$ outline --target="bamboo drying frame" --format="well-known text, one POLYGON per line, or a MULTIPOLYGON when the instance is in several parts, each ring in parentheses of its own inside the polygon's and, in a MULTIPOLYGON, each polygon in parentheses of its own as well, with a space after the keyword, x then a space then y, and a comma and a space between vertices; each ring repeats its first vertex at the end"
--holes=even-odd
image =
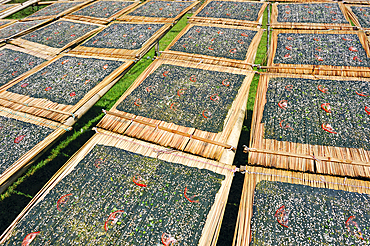
MULTIPOLYGON (((28 20, 26 21, 32 20, 51 19, 56 19, 66 15, 82 7, 92 1, 92 0, 85 0, 81 1, 58 1, 54 3, 65 3, 78 2, 82 2, 56 15, 49 15, 32 17, 33 14, 24 18, 23 20, 28 20)), ((50 7, 51 9, 53 4, 52 4, 38 11, 45 11, 45 9, 50 7)), ((36 11, 35 13, 37 13, 36 11)))
POLYGON ((27 75, 8 84, 0 90, 0 104, 5 107, 24 112, 41 117, 47 118, 56 121, 63 123, 70 117, 75 117, 74 113, 80 108, 85 106, 89 99, 102 90, 118 77, 123 75, 130 69, 134 62, 126 59, 110 58, 86 56, 68 54, 64 54, 56 57, 29 71, 27 75), (114 60, 123 61, 124 63, 109 75, 103 79, 82 98, 79 102, 74 105, 69 105, 59 104, 48 99, 36 98, 6 91, 9 88, 27 78, 33 74, 48 66, 50 64, 61 59, 67 58, 69 57, 92 58, 106 60, 114 60))
POLYGON ((358 18, 353 12, 351 8, 352 7, 365 7, 369 8, 370 6, 362 5, 356 5, 352 4, 350 5, 346 5, 347 14, 351 20, 355 25, 356 26, 360 29, 366 32, 370 32, 370 27, 366 28, 362 27, 361 23, 360 23, 358 18))
MULTIPOLYGON (((17 51, 31 55, 48 60, 50 60, 53 58, 50 56, 38 53, 28 50, 12 45, 8 44, 5 44, 7 45, 1 47, 0 50, 0 51, 4 49, 9 49, 15 51, 17 51)), ((1 86, 0 87, 0 91, 1 91, 6 87, 11 84, 13 84, 14 81, 17 81, 33 73, 33 69, 37 69, 37 68, 42 66, 43 63, 26 72, 17 77, 12 80, 1 86)))
POLYGON ((276 29, 272 31, 272 37, 269 56, 267 66, 262 68, 267 68, 269 72, 276 73, 308 74, 332 76, 359 77, 370 77, 370 71, 369 67, 338 66, 326 65, 314 65, 292 64, 276 64, 273 62, 276 52, 278 40, 278 35, 282 33, 305 34, 353 34, 358 36, 361 43, 366 53, 367 57, 370 57, 370 51, 369 42, 364 32, 360 31, 341 31, 305 30, 278 30, 276 29))
POLYGON ((237 221, 233 242, 233 246, 245 246, 249 245, 251 238, 251 229, 250 225, 253 214, 253 204, 255 187, 257 183, 264 180, 281 182, 304 185, 312 187, 325 188, 337 190, 341 190, 360 193, 370 194, 370 182, 366 181, 328 176, 322 176, 320 175, 270 169, 258 167, 246 167, 246 174, 244 180, 243 188, 237 221))
POLYGON ((17 12, 32 5, 33 4, 35 4, 41 0, 29 0, 25 2, 5 11, 1 13, 0 14, 0 19, 6 18, 8 16, 12 15, 12 14, 17 12))
POLYGON ((173 40, 162 53, 161 58, 175 60, 181 60, 185 62, 190 62, 210 64, 228 67, 233 67, 252 70, 251 66, 252 66, 255 59, 258 47, 263 34, 263 30, 259 28, 254 28, 238 26, 228 26, 216 24, 206 24, 198 23, 196 24, 188 24, 173 40), (236 29, 249 30, 257 32, 250 44, 244 60, 238 60, 234 59, 197 54, 175 51, 171 51, 170 48, 183 36, 194 26, 213 27, 236 29))
MULTIPOLYGON (((102 25, 95 24, 73 20, 66 19, 62 18, 63 19, 59 19, 59 21, 66 21, 74 23, 86 24, 91 25, 97 25, 98 27, 88 32, 82 36, 72 41, 61 48, 56 48, 23 39, 22 37, 13 40, 9 43, 40 53, 41 53, 52 56, 58 55, 59 54, 66 49, 72 46, 81 42, 95 33, 98 32, 104 28, 104 26, 102 25)), ((57 22, 52 22, 46 26, 54 24, 57 22)))
POLYGON ((370 2, 367 0, 344 0, 344 3, 349 4, 370 4, 370 2))
POLYGON ((234 127, 238 124, 242 124, 242 122, 238 121, 238 117, 245 112, 250 85, 254 75, 254 71, 243 70, 232 68, 219 67, 203 64, 185 63, 181 61, 174 61, 158 59, 149 66, 135 81, 114 105, 104 118, 98 123, 98 127, 121 134, 151 142, 167 147, 173 148, 208 158, 219 160, 224 152, 232 150, 227 150, 230 135, 234 127), (227 72, 237 74, 242 74, 246 76, 231 106, 225 119, 222 132, 214 133, 203 131, 190 127, 181 126, 176 124, 135 115, 117 110, 116 107, 152 73, 161 65, 163 64, 217 71, 227 72))
MULTIPOLYGON (((219 24, 235 26, 245 26, 256 27, 260 25, 260 21, 267 6, 267 2, 263 3, 260 10, 259 10, 257 18, 255 21, 242 20, 234 19, 223 18, 205 17, 198 17, 197 14, 198 14, 210 3, 215 0, 209 0, 211 1, 206 1, 206 3, 201 6, 192 16, 189 20, 189 23, 195 24, 196 23, 200 23, 219 24)), ((224 2, 233 2, 252 3, 256 3, 255 1, 233 0, 221 0, 224 2)))
POLYGON ((27 114, 17 112, 0 106, 0 116, 7 117, 21 121, 30 123, 41 126, 47 127, 53 129, 54 131, 24 154, 16 161, 10 166, 2 173, 0 175, 0 194, 27 169, 31 164, 55 142, 67 131, 71 130, 72 128, 63 125, 52 121, 34 116, 27 114))
POLYGON ((314 1, 316 2, 312 2, 312 4, 336 3, 337 3, 341 11, 341 12, 347 21, 348 23, 344 24, 328 23, 314 23, 292 22, 279 22, 278 19, 279 12, 278 9, 278 5, 287 5, 304 4, 302 3, 275 3, 272 5, 271 20, 271 27, 273 28, 292 29, 311 29, 315 30, 320 29, 325 29, 348 30, 353 30, 350 20, 346 13, 347 13, 345 5, 343 3, 339 2, 326 1, 318 2, 314 1))
POLYGON ((101 129, 97 129, 97 133, 85 143, 83 147, 68 160, 68 161, 45 185, 34 197, 13 222, 4 232, 0 237, 0 243, 4 243, 10 236, 18 222, 38 203, 45 198, 45 197, 56 185, 59 182, 70 173, 81 160, 92 150, 94 146, 98 144, 106 146, 111 146, 152 158, 181 164, 186 166, 209 170, 221 174, 225 175, 225 179, 222 183, 218 193, 216 194, 215 201, 207 217, 206 222, 202 231, 202 235, 199 241, 199 245, 216 245, 229 192, 235 169, 234 166, 224 164, 180 152, 175 152, 169 153, 167 148, 137 140, 107 131, 101 129))
POLYGON ((285 141, 280 141, 272 139, 264 139, 264 123, 261 122, 266 101, 266 94, 268 87, 269 80, 276 77, 285 78, 299 78, 315 80, 325 79, 327 80, 350 81, 363 81, 370 82, 370 79, 342 77, 330 77, 310 75, 276 74, 261 73, 260 80, 258 86, 252 120, 250 143, 251 150, 249 154, 248 162, 253 165, 261 165, 267 167, 273 167, 281 169, 285 169, 306 172, 313 172, 332 175, 359 177, 370 177, 370 151, 362 149, 328 146, 305 144, 296 143, 285 141))
POLYGON ((4 21, 9 23, 7 23, 2 25, 0 25, 0 29, 8 26, 13 24, 17 22, 18 20, 5 19, 1 19, 0 21, 4 21))
MULTIPOLYGON (((99 24, 103 25, 107 24, 123 14, 128 11, 140 4, 140 1, 133 0, 131 5, 128 6, 115 13, 114 14, 107 18, 101 18, 89 16, 77 15, 72 14, 78 10, 77 10, 70 14, 65 17, 65 18, 73 20, 77 20, 94 23, 95 24, 99 24)), ((105 1, 111 1, 113 0, 98 0, 98 1, 90 3, 90 4, 80 9, 86 8, 98 2, 105 1)), ((124 0, 115 0, 113 1, 119 2, 130 2, 132 1, 124 0)))
MULTIPOLYGON (((122 16, 116 19, 118 20, 128 22, 126 21, 135 22, 152 22, 171 23, 175 23, 184 15, 199 3, 199 1, 191 1, 194 3, 182 11, 176 16, 172 18, 159 17, 139 16, 134 16, 128 15, 132 12, 150 2, 151 1, 147 1, 137 6, 126 13, 122 16)), ((169 0, 156 0, 153 2, 167 1, 169 0)), ((182 1, 171 1, 174 2, 184 2, 182 1)))
MULTIPOLYGON (((29 28, 15 34, 5 38, 1 39, 0 38, 0 42, 3 42, 20 36, 25 35, 29 33, 34 30, 35 30, 44 25, 52 21, 52 19, 45 19, 45 21, 29 28)), ((8 28, 12 26, 14 24, 25 22, 29 22, 27 21, 20 20, 15 22, 10 25, 2 26, 0 26, 0 33, 2 29, 8 28)))
MULTIPOLYGON (((69 52, 69 53, 73 54, 88 55, 101 55, 107 57, 122 58, 135 59, 133 58, 141 59, 155 44, 158 41, 169 31, 173 24, 165 24, 156 32, 144 43, 140 49, 131 50, 127 49, 105 48, 97 48, 85 46, 84 45, 89 39, 69 52)), ((107 28, 114 24, 141 24, 143 23, 131 22, 112 22, 106 27, 102 31, 107 28)), ((144 24, 160 24, 158 23, 151 23, 147 22, 144 24)))
POLYGON ((8 8, 6 8, 2 10, 0 10, 0 14, 9 10, 10 10, 15 7, 17 7, 21 4, 1 4, 1 6, 8 5, 8 8))

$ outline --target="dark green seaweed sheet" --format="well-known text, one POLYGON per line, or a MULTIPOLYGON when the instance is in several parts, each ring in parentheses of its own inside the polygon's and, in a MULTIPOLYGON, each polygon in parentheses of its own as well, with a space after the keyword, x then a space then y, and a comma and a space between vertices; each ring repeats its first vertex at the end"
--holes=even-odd
POLYGON ((72 13, 72 15, 84 16, 88 16, 98 18, 108 18, 118 12, 134 3, 134 1, 129 1, 125 2, 119 1, 98 1, 93 4, 85 7, 77 11, 72 13))
POLYGON ((228 112, 246 75, 239 75, 235 74, 169 65, 161 65, 151 74, 130 94, 117 106, 118 110, 141 116, 173 123, 184 126, 215 133, 222 131, 224 122, 228 112))
POLYGON ((263 3, 259 2, 244 2, 222 1, 212 1, 196 15, 197 17, 220 18, 253 21, 257 21, 258 14, 262 7, 263 3))
POLYGON ((31 244, 38 245, 110 245, 128 245, 132 246, 153 245, 161 245, 161 237, 163 233, 169 233, 179 241, 180 245, 197 245, 208 214, 214 202, 216 194, 219 190, 224 176, 210 171, 168 162, 135 154, 118 148, 96 145, 68 176, 58 183, 41 202, 36 205, 17 225, 10 238, 4 245, 19 245, 26 235, 32 232, 41 231, 31 244), (124 210, 123 216, 119 218, 116 224, 109 227, 108 231, 104 231, 104 225, 110 214, 117 210, 124 210), (134 184, 133 177, 136 173, 146 180, 147 187, 141 187, 134 184), (186 196, 198 195, 195 199, 199 199, 200 203, 192 203, 184 198, 184 190, 186 186, 188 190, 186 196), (57 201, 65 194, 71 194, 67 202, 59 205, 60 212, 57 208, 57 201))
POLYGON ((71 57, 68 56, 62 57, 35 73, 6 90, 11 92, 29 96, 35 98, 45 98, 57 103, 73 105, 80 101, 85 95, 106 77, 114 71, 120 66, 125 63, 121 61, 107 60, 92 58, 71 57))
POLYGON ((369 224, 370 218, 370 212, 369 195, 352 192, 313 187, 288 183, 267 181, 261 181, 256 186, 253 203, 253 215, 251 223, 251 230, 252 240, 251 245, 308 245, 312 246, 333 245, 368 245, 370 236, 369 224), (275 216, 276 211, 283 206, 287 216, 288 228, 281 225, 275 216), (363 240, 355 235, 361 236, 358 232, 360 229, 363 240))
POLYGON ((300 4, 297 3, 293 4, 278 4, 278 15, 277 20, 278 22, 301 23, 319 23, 342 24, 349 24, 341 10, 338 3, 304 3, 300 4))
POLYGON ((46 16, 52 16, 57 15, 67 10, 76 6, 77 5, 83 3, 81 2, 75 2, 71 1, 69 2, 65 2, 55 3, 46 7, 27 17, 24 19, 30 18, 46 16))
POLYGON ((0 7, 0 11, 3 11, 11 7, 13 7, 17 5, 18 4, 1 4, 0 7))
POLYGON ((264 109, 262 121, 265 125, 264 138, 305 144, 357 148, 362 148, 366 150, 370 150, 370 114, 366 111, 370 111, 370 101, 370 97, 361 95, 370 95, 370 84, 366 81, 347 81, 325 80, 315 80, 296 78, 280 78, 270 79, 266 96, 266 104, 264 109), (323 130, 322 123, 329 123, 337 134, 331 133, 323 130), (325 112, 320 106, 325 103, 329 103, 331 108, 331 113, 325 112), (283 100, 287 100, 287 106, 285 110, 277 105, 283 100), (326 94, 318 89, 321 84, 321 89, 327 89, 326 94))
POLYGON ((1 77, 0 82, 0 87, 13 79, 14 79, 38 65, 42 63, 47 60, 25 53, 5 48, 0 51, 0 73, 1 77))
POLYGON ((169 49, 172 51, 176 51, 194 54, 196 54, 240 60, 245 60, 249 46, 257 32, 258 31, 245 30, 241 29, 225 28, 205 26, 193 26, 169 49))
POLYGON ((16 161, 24 154, 31 149, 45 138, 51 133, 53 132, 53 129, 29 123, 24 122, 14 119, 2 116, 0 116, 0 154, 2 157, 0 161, 0 175, 16 161))
POLYGON ((131 50, 140 49, 145 42, 155 34, 164 24, 140 24, 120 23, 116 23, 111 25, 107 28, 90 39, 82 45, 87 47, 102 48, 127 49, 131 50))
POLYGON ((56 48, 61 48, 79 38, 89 32, 99 27, 98 25, 79 23, 72 22, 59 20, 51 24, 39 29, 32 32, 22 37, 22 39, 41 44, 51 47, 56 48))
POLYGON ((353 34, 305 34, 281 33, 278 36, 278 40, 276 52, 273 62, 276 64, 292 64, 315 65, 347 66, 364 67, 370 67, 370 58, 368 58, 364 49, 357 35, 353 34))
POLYGON ((36 20, 32 21, 22 22, 17 22, 11 25, 4 28, 0 29, 0 39, 8 38, 21 32, 29 29, 45 21, 46 20, 36 20))
POLYGON ((184 2, 162 1, 150 1, 133 11, 128 14, 130 16, 143 16, 147 17, 164 18, 174 18, 178 15, 185 9, 195 2, 184 2))
POLYGON ((350 7, 352 11, 356 16, 357 17, 359 22, 363 28, 370 28, 370 7, 362 6, 352 6, 350 7))

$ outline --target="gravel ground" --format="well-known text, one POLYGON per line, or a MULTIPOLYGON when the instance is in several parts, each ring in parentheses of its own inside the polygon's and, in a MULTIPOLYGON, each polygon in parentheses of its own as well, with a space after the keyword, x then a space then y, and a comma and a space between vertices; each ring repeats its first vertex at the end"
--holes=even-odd
POLYGON ((151 17, 174 18, 186 8, 190 6, 194 2, 183 2, 163 1, 151 1, 147 3, 138 8, 134 11, 128 14, 130 16, 142 16, 151 17))
POLYGON ((77 5, 83 3, 81 2, 74 2, 70 1, 72 2, 55 3, 44 8, 29 16, 25 17, 25 19, 30 18, 45 16, 52 16, 57 15, 67 10, 76 6, 77 5))
POLYGON ((370 7, 362 6, 361 7, 357 6, 352 6, 350 7, 353 13, 357 16, 358 20, 362 27, 366 28, 370 28, 370 7))
POLYGON ((21 32, 28 29, 33 27, 45 21, 46 20, 36 20, 34 21, 22 22, 18 22, 6 27, 2 29, 0 29, 0 39, 8 38, 21 32))
POLYGON ((129 1, 125 2, 119 1, 98 1, 93 4, 85 7, 77 11, 72 13, 72 15, 85 16, 87 16, 99 18, 108 18, 110 17, 121 10, 134 3, 134 1, 129 1))

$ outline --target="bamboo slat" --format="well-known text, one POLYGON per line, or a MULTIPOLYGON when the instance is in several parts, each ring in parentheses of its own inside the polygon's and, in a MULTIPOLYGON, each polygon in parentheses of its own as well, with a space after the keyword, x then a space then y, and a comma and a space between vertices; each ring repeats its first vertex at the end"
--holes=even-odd
POLYGON ((3 28, 8 26, 17 22, 17 20, 5 19, 1 19, 0 22, 0 28, 3 28))
MULTIPOLYGON (((42 58, 47 60, 51 60, 53 58, 50 56, 38 53, 28 50, 12 45, 8 44, 0 48, 0 51, 6 49, 8 49, 21 52, 24 53, 34 56, 42 58)), ((15 82, 20 80, 25 77, 33 73, 34 69, 38 69, 37 68, 42 66, 42 64, 41 64, 36 67, 22 74, 5 84, 1 86, 0 87, 0 91, 1 91, 6 87, 7 87, 15 82)))
POLYGON ((70 117, 75 117, 74 113, 80 108, 83 107, 88 100, 118 77, 123 75, 130 68, 134 61, 132 61, 121 59, 106 58, 86 56, 80 56, 70 54, 72 55, 60 55, 47 62, 44 63, 40 66, 31 70, 27 75, 17 80, 16 80, 4 87, 0 93, 0 105, 15 110, 46 118, 63 123, 70 117), (123 61, 124 63, 103 79, 92 89, 86 93, 84 97, 74 105, 67 105, 54 102, 48 99, 37 98, 27 95, 23 95, 7 91, 11 87, 47 67, 52 63, 61 61, 69 58, 70 57, 93 58, 104 60, 116 60, 123 61))
POLYGON ((354 13, 351 8, 354 7, 364 7, 368 8, 370 7, 366 5, 362 5, 348 4, 350 5, 345 5, 347 14, 350 19, 355 25, 356 26, 360 29, 368 33, 369 31, 370 33, 370 28, 362 26, 358 18, 354 13))
POLYGON ((264 180, 283 182, 294 184, 299 184, 314 187, 325 188, 337 190, 342 190, 350 192, 355 192, 359 193, 370 194, 370 183, 367 181, 363 181, 352 179, 342 178, 330 176, 324 176, 313 174, 286 171, 256 167, 247 167, 239 209, 237 224, 234 236, 233 246, 240 246, 249 245, 251 238, 251 221, 253 213, 253 203, 255 188, 257 183, 264 180))
MULTIPOLYGON (((280 22, 278 21, 278 17, 279 13, 278 8, 279 5, 296 5, 300 3, 275 3, 272 5, 271 22, 271 27, 273 28, 292 29, 311 29, 315 30, 322 29, 349 30, 353 30, 354 28, 350 25, 350 20, 346 13, 346 8, 344 4, 340 2, 337 2, 341 11, 348 23, 344 24, 328 23, 314 23, 292 22, 280 22)), ((312 2, 315 4, 332 3, 334 2, 328 1, 324 1, 320 2, 312 2)))
MULTIPOLYGON (((34 162, 37 158, 61 136, 67 131, 71 130, 71 128, 55 122, 27 114, 22 113, 6 108, 0 106, 0 117, 6 117, 33 124, 49 128, 55 130, 41 141, 34 146, 13 163, 2 173, 0 173, 0 194, 18 177, 34 162)), ((6 154, 11 155, 11 152, 6 154)))
POLYGON ((1 10, 0 8, 0 14, 2 14, 2 13, 12 9, 13 8, 18 6, 21 4, 1 4, 0 6, 1 10))
POLYGON ((366 53, 367 57, 370 57, 370 51, 369 42, 364 32, 360 31, 338 31, 309 30, 278 30, 276 29, 272 31, 272 36, 269 56, 267 66, 262 68, 267 68, 269 72, 274 73, 281 73, 304 74, 310 74, 330 76, 360 77, 370 77, 370 67, 337 66, 327 65, 314 65, 292 64, 282 64, 284 63, 276 64, 274 63, 274 59, 276 54, 278 39, 278 35, 282 33, 303 34, 354 34, 358 36, 361 43, 366 53))
MULTIPOLYGON (((264 3, 260 9, 258 13, 257 19, 252 21, 233 19, 224 18, 204 17, 198 17, 197 14, 198 14, 209 4, 215 1, 213 0, 209 0, 211 1, 208 1, 199 8, 193 15, 189 20, 189 24, 190 23, 194 24, 197 23, 220 24, 225 25, 237 26, 256 27, 258 26, 266 7, 267 7, 267 3, 264 3)), ((241 0, 224 0, 221 2, 235 2, 252 3, 254 2, 252 2, 241 0)), ((212 15, 212 13, 209 14, 212 15)))
MULTIPOLYGON (((209 170, 219 174, 226 175, 212 205, 203 228, 200 240, 197 244, 206 246, 211 245, 216 245, 218 234, 218 229, 220 226, 222 219, 235 169, 234 166, 222 164, 217 162, 194 156, 180 152, 169 152, 167 148, 134 139, 100 129, 96 129, 97 133, 54 175, 32 200, 0 237, 0 243, 6 242, 10 237, 17 224, 34 208, 34 206, 44 199, 49 192, 62 180, 69 175, 82 160, 96 145, 111 146, 141 155, 147 157, 150 162, 151 158, 155 163, 157 159, 196 168, 209 170)), ((87 182, 87 180, 83 180, 79 182, 87 182)), ((105 183, 109 186, 111 184, 105 183)))
MULTIPOLYGON (((50 9, 56 8, 55 7, 54 3, 50 5, 46 7, 31 15, 24 18, 23 20, 31 20, 50 19, 54 19, 59 18, 68 14, 84 6, 93 0, 90 0, 86 1, 82 1, 78 4, 55 15, 56 14, 50 14, 46 12, 50 9), (41 13, 40 12, 45 14, 41 16, 38 15, 41 13)), ((80 1, 57 1, 55 4, 60 5, 58 4, 65 3, 75 3, 80 1)))
POLYGON ((241 112, 245 113, 246 102, 249 89, 254 73, 246 70, 242 70, 231 68, 218 67, 210 65, 186 63, 179 61, 172 61, 159 59, 146 69, 116 103, 98 125, 98 127, 122 134, 156 143, 163 146, 178 149, 208 158, 219 160, 223 152, 228 151, 225 147, 234 149, 235 146, 229 147, 230 135, 237 122, 241 112), (231 107, 224 121, 223 130, 217 133, 203 131, 190 127, 181 126, 173 123, 162 121, 158 119, 152 119, 127 113, 117 110, 117 106, 151 74, 162 64, 166 64, 196 68, 214 71, 219 71, 237 74, 242 74, 246 75, 243 83, 237 94, 231 107))
MULTIPOLYGON (((98 18, 98 17, 78 15, 76 10, 72 13, 66 16, 65 18, 73 20, 77 20, 99 24, 103 25, 107 24, 123 14, 128 11, 140 4, 140 1, 132 1, 131 4, 111 15, 106 18, 98 18)), ((89 8, 90 6, 103 1, 112 1, 110 0, 98 0, 100 1, 93 2, 81 9, 89 8)), ((129 2, 126 0, 113 0, 116 2, 129 2)))
POLYGON ((256 98, 253 114, 251 131, 250 144, 251 149, 249 155, 249 163, 253 165, 261 165, 267 167, 271 167, 306 172, 314 172, 332 175, 359 177, 369 177, 370 167, 369 163, 370 157, 370 151, 366 151, 362 149, 304 144, 264 138, 264 123, 261 122, 266 101, 266 96, 269 80, 276 77, 289 78, 299 78, 315 80, 326 79, 341 81, 359 81, 370 82, 370 79, 358 78, 334 77, 329 78, 324 76, 308 75, 274 74, 262 73, 259 83, 256 98))
MULTIPOLYGON (((136 58, 140 59, 142 57, 154 46, 156 42, 162 38, 170 29, 172 26, 172 24, 165 24, 156 32, 143 44, 141 48, 133 50, 126 49, 110 48, 101 48, 89 47, 86 43, 91 39, 89 39, 69 52, 69 53, 73 54, 86 55, 96 55, 108 57, 133 59, 136 58)), ((136 22, 113 22, 101 31, 102 32, 108 28, 112 25, 121 23, 124 24, 128 23, 133 24, 142 25, 136 22)), ((152 24, 147 22, 144 24, 152 24)), ((132 32, 136 32, 134 29, 132 32)), ((154 24, 156 23, 151 23, 154 24)))
MULTIPOLYGON (((72 46, 81 42, 95 33, 103 29, 105 27, 101 25, 93 24, 98 26, 98 27, 92 30, 72 41, 68 43, 61 48, 57 48, 34 42, 26 40, 21 37, 13 40, 10 43, 36 52, 41 53, 52 56, 58 55, 59 54, 66 49, 72 46)), ((74 23, 78 23, 91 24, 91 23, 75 21, 70 20, 61 18, 59 21, 68 21, 74 23)), ((51 25, 56 22, 51 22, 53 23, 48 24, 45 28, 51 25)))
MULTIPOLYGON (((170 18, 160 17, 141 16, 137 16, 131 15, 129 14, 139 8, 145 7, 152 2, 156 3, 154 2, 167 1, 165 0, 156 0, 154 1, 147 1, 143 3, 126 13, 122 16, 116 19, 119 21, 143 22, 151 22, 170 23, 174 23, 176 22, 184 15, 199 3, 199 1, 191 1, 193 2, 189 7, 185 8, 176 16, 170 18)), ((182 1, 171 1, 174 2, 178 2, 180 3, 182 1)))
POLYGON ((257 51, 257 49, 263 34, 263 30, 259 28, 253 28, 237 26, 229 26, 214 24, 200 24, 189 24, 185 27, 162 53, 161 58, 166 59, 177 60, 181 60, 185 62, 190 62, 210 64, 215 65, 229 67, 233 67, 251 70, 251 66, 254 62, 257 51), (251 30, 257 32, 250 44, 244 60, 239 60, 227 58, 210 56, 207 55, 195 54, 170 50, 181 37, 186 35, 187 32, 194 26, 214 27, 235 29, 240 30, 251 30))

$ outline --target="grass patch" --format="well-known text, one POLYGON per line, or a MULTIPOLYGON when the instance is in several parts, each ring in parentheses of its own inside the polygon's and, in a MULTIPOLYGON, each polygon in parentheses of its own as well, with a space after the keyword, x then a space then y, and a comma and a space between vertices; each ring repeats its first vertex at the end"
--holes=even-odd
POLYGON ((5 18, 6 19, 22 19, 34 13, 47 6, 49 5, 35 5, 33 6, 31 5, 5 18))

